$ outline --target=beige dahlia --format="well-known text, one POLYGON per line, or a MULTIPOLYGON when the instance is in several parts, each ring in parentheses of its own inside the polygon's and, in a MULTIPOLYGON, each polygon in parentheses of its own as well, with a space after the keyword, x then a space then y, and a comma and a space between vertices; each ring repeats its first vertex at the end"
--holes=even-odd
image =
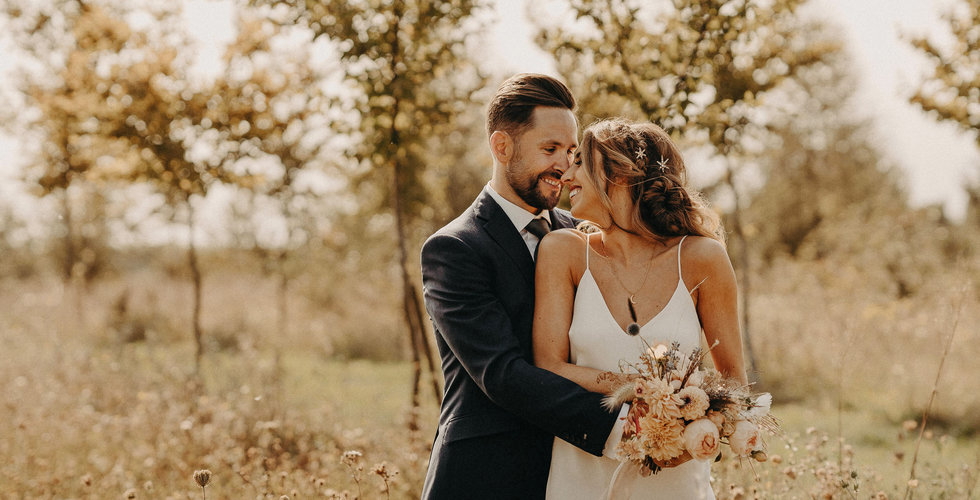
POLYGON ((709 407, 709 398, 706 392, 698 387, 693 387, 689 386, 682 389, 677 393, 677 397, 680 401, 680 409, 682 418, 686 420, 692 420, 700 418, 704 416, 709 407))

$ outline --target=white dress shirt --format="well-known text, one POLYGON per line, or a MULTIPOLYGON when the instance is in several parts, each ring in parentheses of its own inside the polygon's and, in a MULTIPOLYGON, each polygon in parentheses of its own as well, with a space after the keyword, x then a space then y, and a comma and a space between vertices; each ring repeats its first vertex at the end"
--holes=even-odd
POLYGON ((543 210, 538 214, 534 214, 519 206, 511 202, 498 193, 488 184, 487 187, 488 192, 491 196, 504 211, 515 227, 520 233, 527 246, 529 251, 533 257, 539 241, 538 237, 526 230, 527 224, 536 218, 543 218, 550 226, 551 222, 549 210, 543 210))

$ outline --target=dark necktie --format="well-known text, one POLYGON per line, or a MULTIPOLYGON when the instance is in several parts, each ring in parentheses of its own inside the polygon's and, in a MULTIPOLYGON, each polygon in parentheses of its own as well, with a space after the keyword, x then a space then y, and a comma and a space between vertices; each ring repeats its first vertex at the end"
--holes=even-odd
POLYGON ((540 240, 546 234, 550 231, 549 225, 546 219, 538 217, 540 218, 531 219, 533 220, 528 223, 525 229, 529 232, 534 235, 540 240))

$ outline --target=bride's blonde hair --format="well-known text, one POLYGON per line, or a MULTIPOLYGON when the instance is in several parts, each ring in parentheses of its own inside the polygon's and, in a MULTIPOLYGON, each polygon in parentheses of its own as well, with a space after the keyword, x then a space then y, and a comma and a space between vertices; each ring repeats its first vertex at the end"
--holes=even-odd
POLYGON ((688 186, 686 168, 679 152, 667 133, 660 127, 652 123, 636 123, 617 118, 598 121, 585 129, 580 147, 582 164, 586 179, 595 189, 602 204, 610 214, 614 213, 608 191, 610 184, 627 186, 632 204, 630 213, 631 225, 644 235, 658 241, 674 236, 693 235, 709 237, 724 243, 725 239, 719 216, 708 205, 699 192, 688 186))

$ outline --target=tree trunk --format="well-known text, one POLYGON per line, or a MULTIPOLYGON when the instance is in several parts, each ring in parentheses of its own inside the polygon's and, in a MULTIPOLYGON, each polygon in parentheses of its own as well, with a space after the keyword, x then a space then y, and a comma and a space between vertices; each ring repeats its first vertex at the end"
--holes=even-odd
POLYGON ((759 375, 756 371, 756 363, 751 336, 750 313, 751 275, 748 242, 741 221, 741 208, 739 196, 734 179, 734 172, 730 164, 726 164, 726 181, 733 192, 734 208, 732 215, 733 231, 741 251, 737 268, 742 272, 739 280, 741 291, 739 295, 741 299, 740 315, 743 343, 746 356, 746 371, 749 381, 754 383, 759 381, 759 375))
POLYGON ((420 406, 420 395, 422 380, 422 369, 421 360, 423 353, 428 361, 428 366, 432 379, 434 395, 437 404, 441 404, 441 391, 435 375, 431 352, 425 338, 424 321, 417 292, 411 278, 408 266, 407 246, 400 197, 400 184, 398 180, 398 163, 394 161, 392 195, 393 208, 395 213, 395 220, 400 271, 403 291, 403 310, 405 321, 408 327, 409 339, 412 352, 413 378, 412 401, 412 415, 409 422, 409 428, 416 431, 418 427, 416 419, 417 410, 420 406))
POLYGON ((194 234, 195 225, 194 220, 194 211, 189 198, 186 202, 188 210, 188 228, 189 232, 188 247, 188 259, 193 285, 192 327, 195 344, 195 373, 200 375, 203 352, 202 332, 201 327, 200 320, 202 289, 202 281, 198 263, 198 258, 196 250, 194 234))
POLYGON ((433 355, 435 349, 429 343, 429 338, 426 334, 425 323, 425 318, 423 311, 422 301, 416 288, 412 284, 410 297, 412 300, 411 308, 414 313, 418 327, 420 348, 426 359, 427 367, 430 374, 430 378, 434 397, 437 403, 441 404, 442 390, 440 386, 433 355))
MULTIPOLYGON (((398 152, 400 144, 397 120, 393 120, 390 129, 391 150, 392 155, 390 159, 392 176, 391 195, 392 207, 394 212, 403 294, 403 310, 406 323, 409 329, 409 339, 412 352, 413 372, 412 410, 408 427, 413 430, 417 429, 417 415, 420 404, 419 396, 422 376, 421 355, 425 353, 433 383, 434 396, 438 404, 441 404, 441 393, 436 375, 431 353, 425 335, 424 320, 418 295, 411 279, 408 264, 407 245, 405 231, 406 223, 401 204, 401 186, 400 179, 401 167, 398 152)), ((396 2, 391 30, 395 35, 390 66, 394 76, 390 86, 396 89, 396 83, 402 70, 399 66, 399 57, 400 53, 398 33, 402 16, 400 4, 396 2)), ((401 105, 397 94, 392 107, 392 116, 397 117, 401 105)))
POLYGON ((62 191, 62 218, 64 230, 64 253, 61 272, 62 284, 62 302, 65 306, 60 315, 60 324, 51 330, 55 336, 55 352, 57 363, 61 364, 62 355, 61 338, 69 338, 73 332, 67 331, 70 325, 84 325, 81 288, 76 285, 77 280, 73 280, 75 264, 77 260, 75 245, 73 214, 68 188, 66 186, 62 191))
MULTIPOLYGON (((276 266, 279 280, 277 294, 277 316, 276 323, 277 335, 273 337, 274 373, 274 384, 278 395, 283 394, 282 382, 283 378, 282 355, 282 339, 285 337, 288 325, 288 295, 289 277, 285 268, 287 255, 287 249, 282 249, 276 255, 276 266)), ((278 396, 274 399, 278 415, 282 413, 282 404, 283 398, 278 396)))

